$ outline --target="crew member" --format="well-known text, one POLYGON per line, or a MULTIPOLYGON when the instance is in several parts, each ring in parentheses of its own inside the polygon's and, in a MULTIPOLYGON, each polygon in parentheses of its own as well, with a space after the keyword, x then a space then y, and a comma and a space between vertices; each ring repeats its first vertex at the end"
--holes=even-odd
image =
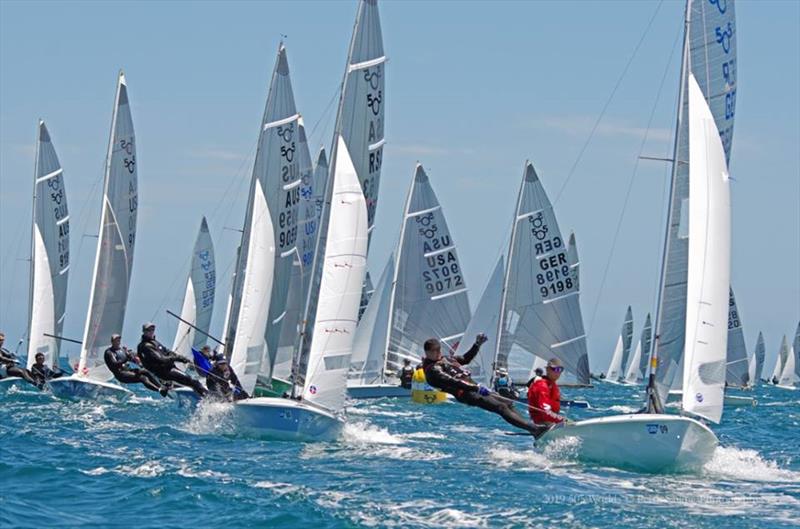
POLYGON ((9 377, 18 377, 35 386, 38 385, 27 369, 18 365, 18 359, 16 355, 3 347, 5 339, 5 334, 0 332, 0 378, 9 377))
POLYGON ((409 359, 404 359, 402 368, 399 375, 400 381, 400 387, 407 389, 411 389, 412 385, 414 370, 409 359))
POLYGON ((162 396, 167 396, 170 387, 162 384, 152 373, 139 367, 132 367, 130 364, 140 365, 140 360, 127 348, 121 346, 121 336, 118 334, 112 334, 111 339, 111 346, 104 351, 104 360, 106 365, 118 382, 126 384, 140 383, 150 390, 155 392, 159 392, 162 396))
POLYGON ((558 414, 560 410, 560 390, 557 383, 564 369, 560 361, 556 358, 552 358, 547 363, 544 376, 535 378, 528 391, 529 412, 533 422, 540 425, 550 425, 563 422, 564 418, 558 414))
POLYGON ((175 363, 189 363, 190 360, 174 353, 157 341, 155 335, 155 324, 149 322, 142 325, 142 338, 136 350, 143 366, 161 379, 175 382, 191 388, 202 397, 207 393, 207 389, 197 380, 175 368, 175 363))
POLYGON ((206 383, 210 393, 221 400, 236 401, 249 398, 248 394, 242 387, 241 383, 226 359, 222 357, 215 362, 214 366, 207 376, 206 383))
POLYGON ((488 388, 474 382, 470 377, 470 372, 463 367, 468 365, 478 353, 480 347, 488 338, 483 334, 478 334, 475 343, 463 356, 455 355, 446 358, 442 355, 440 342, 434 338, 429 339, 424 343, 425 357, 423 366, 428 384, 453 395, 459 402, 471 406, 476 406, 499 415, 508 423, 525 430, 537 437, 545 432, 547 428, 531 424, 513 408, 513 403, 491 392, 488 388))
POLYGON ((508 399, 515 400, 520 396, 513 386, 513 382, 506 368, 502 368, 497 371, 494 384, 494 390, 500 395, 508 399))
POLYGON ((51 368, 45 364, 45 355, 40 352, 35 354, 35 363, 31 366, 30 371, 32 378, 36 381, 36 385, 39 389, 43 389, 46 381, 63 376, 63 371, 57 367, 51 368))

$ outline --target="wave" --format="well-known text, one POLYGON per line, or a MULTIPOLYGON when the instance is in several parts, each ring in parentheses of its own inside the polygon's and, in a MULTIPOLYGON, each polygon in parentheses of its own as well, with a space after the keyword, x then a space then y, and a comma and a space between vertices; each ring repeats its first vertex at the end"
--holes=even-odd
POLYGON ((790 483, 800 483, 800 472, 785 469, 780 467, 777 462, 765 459, 755 450, 718 446, 711 461, 705 465, 704 472, 716 476, 747 481, 790 483))

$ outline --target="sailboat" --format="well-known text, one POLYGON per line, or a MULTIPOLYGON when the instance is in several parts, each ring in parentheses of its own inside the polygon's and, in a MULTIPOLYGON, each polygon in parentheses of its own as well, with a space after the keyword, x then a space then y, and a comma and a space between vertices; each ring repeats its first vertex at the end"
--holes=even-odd
MULTIPOLYGON (((664 365, 659 357, 665 335, 658 332, 651 359, 651 371, 648 391, 649 413, 619 415, 585 420, 552 429, 542 437, 541 442, 548 443, 560 438, 573 437, 580 439, 579 456, 587 460, 646 471, 658 471, 675 467, 694 467, 710 460, 718 443, 716 436, 700 419, 719 422, 722 414, 724 391, 724 369, 727 341, 727 308, 730 262, 730 206, 729 183, 724 150, 714 118, 700 86, 690 70, 686 79, 685 94, 688 104, 688 156, 688 187, 684 191, 690 196, 685 259, 686 272, 683 343, 684 359, 682 408, 684 415, 665 415, 661 404, 671 381, 658 376, 664 365), (660 378, 662 386, 656 387, 656 378, 660 378)), ((672 273, 676 263, 667 258, 662 276, 672 273)), ((668 294, 662 293, 662 303, 675 300, 668 294)), ((663 329, 663 320, 657 318, 659 328, 663 329)), ((662 308, 659 317, 666 318, 662 308)))
MULTIPOLYGON (((69 216, 63 171, 45 124, 41 119, 38 124, 38 133, 33 184, 33 202, 31 226, 31 248, 28 319, 28 344, 27 367, 34 365, 36 353, 45 354, 45 364, 58 368, 60 341, 56 337, 61 336, 66 312, 66 297, 70 263, 69 242, 69 216)), ((29 384, 18 377, 7 377, 0 380, 0 391, 5 391, 13 386, 31 388, 29 384)))
POLYGON ((754 406, 758 403, 753 397, 731 394, 731 389, 748 389, 750 384, 748 359, 742 325, 733 290, 729 288, 728 336, 726 374, 726 391, 724 401, 725 406, 733 407, 746 406, 754 406))
POLYGON ((213 313, 216 284, 216 273, 213 244, 206 219, 203 216, 193 249, 189 276, 180 314, 181 320, 178 325, 172 350, 182 356, 192 359, 192 349, 199 350, 207 344, 207 335, 195 330, 199 329, 208 332, 213 313))
POLYGON ((579 302, 579 289, 572 276, 578 271, 570 267, 578 263, 570 260, 565 242, 561 235, 552 205, 532 164, 526 161, 514 214, 509 247, 501 282, 496 269, 464 334, 469 338, 483 332, 487 334, 488 340, 470 365, 474 379, 492 387, 497 369, 505 369, 528 377, 535 364, 536 357, 543 359, 558 358, 579 384, 589 384, 589 363, 582 317, 579 302))
POLYGON ((313 264, 314 273, 306 304, 301 342, 296 352, 292 398, 260 397, 239 401, 235 407, 238 425, 243 430, 273 438, 293 440, 328 440, 339 435, 344 423, 342 414, 346 390, 346 380, 366 265, 367 239, 367 212, 365 200, 352 162, 343 139, 339 135, 333 154, 333 171, 329 180, 325 206, 313 264))
POLYGON ((111 381, 113 377, 104 362, 103 352, 109 346, 112 333, 122 333, 132 271, 138 206, 137 164, 134 132, 129 103, 127 83, 124 73, 119 72, 109 144, 105 166, 103 198, 98 241, 89 305, 78 368, 73 375, 51 380, 49 386, 56 396, 67 398, 98 398, 102 397, 127 398, 132 392, 111 381))
POLYGON ((650 314, 648 312, 640 337, 633 355, 629 361, 628 366, 623 383, 627 385, 637 385, 645 380, 647 369, 647 363, 649 359, 652 340, 652 327, 650 314))
POLYGON ((776 357, 776 363, 772 375, 769 380, 771 383, 776 385, 784 371, 784 366, 788 360, 789 352, 789 345, 786 336, 784 335, 781 342, 780 348, 776 357))
POLYGON ((748 362, 748 370, 750 383, 750 387, 756 387, 762 380, 763 372, 763 368, 765 360, 765 346, 762 332, 759 332, 754 351, 748 362))
POLYGON ((393 276, 387 281, 380 279, 386 285, 370 304, 384 305, 373 310, 383 317, 373 318, 366 325, 359 325, 355 336, 348 392, 353 398, 371 398, 393 396, 411 396, 411 390, 400 387, 399 374, 405 359, 417 365, 424 354, 421 346, 427 338, 438 337, 450 351, 456 348, 470 319, 470 310, 466 285, 458 256, 455 242, 449 231, 443 210, 422 165, 417 164, 404 208, 400 236, 394 255, 393 276))
POLYGON ((604 382, 615 384, 621 383, 625 373, 625 367, 627 364, 633 337, 633 319, 631 307, 628 306, 625 317, 615 349, 605 377, 604 382))
POLYGON ((798 382, 798 377, 796 372, 797 366, 797 351, 787 343, 786 337, 784 336, 781 349, 781 356, 783 356, 783 352, 786 352, 785 358, 786 358, 780 375, 776 387, 784 389, 796 390, 798 388, 794 385, 798 382))

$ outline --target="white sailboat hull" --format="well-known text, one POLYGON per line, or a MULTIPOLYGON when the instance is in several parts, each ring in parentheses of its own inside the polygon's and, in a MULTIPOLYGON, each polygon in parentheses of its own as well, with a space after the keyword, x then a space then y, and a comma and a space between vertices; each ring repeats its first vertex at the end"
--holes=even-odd
POLYGON ((191 388, 181 386, 175 388, 170 391, 174 396, 179 407, 192 407, 198 404, 200 400, 200 396, 191 388))
POLYGON ((786 390, 790 390, 794 391, 798 389, 798 388, 794 386, 782 385, 778 384, 774 386, 774 387, 786 390))
POLYGON ((349 398, 358 399, 365 399, 389 397, 411 397, 411 389, 402 387, 398 385, 382 384, 367 384, 361 385, 348 386, 347 390, 349 398))
POLYGON ((709 428, 696 420, 686 417, 658 414, 630 414, 591 419, 568 424, 555 428, 544 435, 536 444, 548 444, 560 439, 576 438, 581 442, 576 448, 578 458, 585 461, 651 473, 673 470, 686 470, 701 467, 711 460, 719 440, 709 428))
POLYGON ((88 378, 75 375, 53 379, 47 382, 53 394, 57 397, 67 399, 77 399, 100 400, 106 399, 125 400, 132 396, 133 392, 115 383, 99 381, 88 378))
POLYGON ((268 397, 259 397, 236 402, 234 406, 236 422, 239 431, 265 438, 292 441, 330 441, 335 439, 341 434, 344 424, 342 419, 320 408, 296 400, 268 397))

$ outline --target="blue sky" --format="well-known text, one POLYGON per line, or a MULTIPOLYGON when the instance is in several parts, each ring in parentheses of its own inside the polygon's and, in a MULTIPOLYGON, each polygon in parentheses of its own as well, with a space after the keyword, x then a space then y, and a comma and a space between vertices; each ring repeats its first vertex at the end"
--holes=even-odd
MULTIPOLYGON (((628 303, 633 306, 637 337, 645 315, 655 304, 668 169, 660 162, 635 163, 651 111, 655 112, 643 155, 668 156, 675 117, 683 2, 664 1, 598 127, 559 198, 555 200, 637 43, 658 6, 657 2, 394 2, 380 4, 387 57, 386 146, 370 270, 378 275, 397 239, 403 201, 417 160, 424 164, 442 203, 459 250, 474 307, 499 254, 504 248, 524 161, 532 159, 555 205, 562 231, 576 230, 581 258, 582 303, 594 370, 605 369, 628 303), (630 179, 634 184, 612 256, 611 247, 630 179), (655 98, 666 72, 662 93, 655 98)), ((286 40, 297 105, 312 133, 311 150, 329 144, 336 106, 330 104, 341 79, 356 7, 356 2, 16 2, 0 1, 0 325, 12 347, 26 327, 30 204, 36 119, 45 118, 65 171, 72 226, 72 262, 65 336, 81 338, 87 306, 95 240, 80 236, 97 233, 103 164, 118 68, 126 70, 138 145, 140 222, 124 340, 135 343, 142 320, 156 319, 163 339, 170 344, 175 325, 164 309, 179 310, 193 241, 202 215, 207 215, 216 247, 219 284, 214 327, 219 333, 238 233, 224 228, 239 228, 267 86, 281 34, 286 40)), ((741 1, 737 4, 739 64, 736 123, 730 172, 734 178, 732 276, 749 350, 762 329, 767 343, 767 370, 771 370, 781 335, 794 333, 800 310, 800 1, 741 1)))

